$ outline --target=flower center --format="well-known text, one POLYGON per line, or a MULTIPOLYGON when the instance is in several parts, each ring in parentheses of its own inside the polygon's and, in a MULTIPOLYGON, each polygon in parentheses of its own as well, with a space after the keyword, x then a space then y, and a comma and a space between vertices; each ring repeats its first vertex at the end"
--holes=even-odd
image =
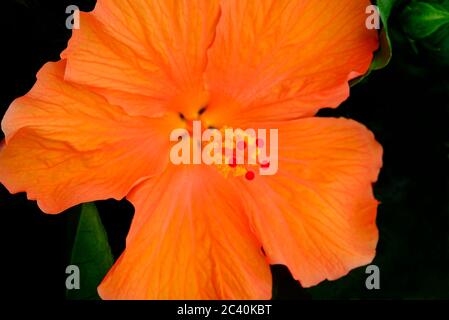
POLYGON ((201 150, 203 161, 208 164, 213 164, 217 167, 218 171, 226 177, 232 176, 237 177, 243 177, 250 181, 255 179, 256 173, 261 168, 267 169, 270 165, 269 161, 259 161, 260 150, 266 146, 265 140, 256 136, 256 131, 252 129, 243 130, 241 129, 234 129, 224 126, 220 128, 216 128, 200 118, 207 110, 207 105, 198 110, 197 114, 193 119, 186 117, 183 113, 179 113, 179 117, 185 124, 185 128, 189 133, 192 138, 191 142, 194 149, 201 150))
POLYGON ((231 175, 238 177, 242 176, 243 177, 250 181, 256 177, 256 172, 259 172, 259 168, 269 168, 269 161, 259 161, 259 154, 265 143, 264 140, 256 137, 254 130, 246 130, 238 129, 234 130, 227 127, 224 127, 219 130, 222 136, 223 136, 221 153, 224 160, 222 164, 217 165, 219 171, 227 177, 231 175))

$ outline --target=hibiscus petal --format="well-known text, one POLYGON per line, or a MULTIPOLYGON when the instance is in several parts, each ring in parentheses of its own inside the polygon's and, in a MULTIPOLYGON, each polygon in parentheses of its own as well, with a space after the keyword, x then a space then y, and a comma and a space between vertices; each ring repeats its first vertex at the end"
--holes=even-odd
POLYGON ((230 118, 241 125, 248 124, 255 121, 289 119, 313 115, 321 108, 337 106, 349 96, 348 80, 365 73, 370 65, 374 51, 377 47, 377 31, 366 29, 365 22, 367 17, 366 8, 371 2, 367 0, 262 0, 258 1, 244 0, 222 0, 222 14, 217 29, 216 39, 208 54, 209 60, 206 72, 207 85, 211 92, 210 105, 207 116, 209 121, 217 127, 221 125, 230 125, 230 118))
POLYGON ((382 150, 370 131, 354 121, 343 119, 319 118, 309 118, 286 123, 270 124, 279 128, 279 170, 274 176, 259 176, 251 182, 238 180, 239 188, 244 196, 255 232, 261 240, 270 263, 287 265, 295 278, 299 280, 304 287, 312 286, 326 279, 333 280, 343 276, 356 267, 367 264, 373 259, 378 238, 378 233, 375 221, 378 202, 374 198, 372 191, 372 183, 376 181, 381 164, 382 150))
POLYGON ((136 188, 127 198, 135 205, 136 211, 124 252, 103 281, 99 288, 100 296, 105 299, 267 299, 271 297, 271 273, 265 258, 260 249, 260 245, 249 228, 247 216, 243 213, 237 192, 213 167, 195 166, 170 167, 163 175, 149 180, 136 188))
POLYGON ((6 136, 6 143, 0 151, 0 181, 13 193, 27 191, 29 199, 36 199, 43 212, 56 213, 76 204, 94 200, 111 198, 122 199, 134 185, 143 179, 163 171, 168 161, 169 143, 168 139, 171 120, 130 116, 119 107, 111 105, 101 96, 89 92, 82 88, 63 81, 65 61, 46 64, 38 74, 38 81, 28 94, 15 100, 10 107, 2 122, 2 128, 6 136), (167 157, 160 157, 164 149, 167 157))
POLYGON ((99 0, 93 12, 80 14, 80 30, 74 30, 72 38, 67 49, 61 56, 68 59, 66 79, 89 86, 106 97, 112 103, 120 105, 133 114, 157 114, 171 108, 184 112, 186 116, 200 109, 207 99, 203 86, 203 74, 206 64, 206 50, 212 43, 219 14, 219 5, 217 0, 180 1, 176 0, 99 0))

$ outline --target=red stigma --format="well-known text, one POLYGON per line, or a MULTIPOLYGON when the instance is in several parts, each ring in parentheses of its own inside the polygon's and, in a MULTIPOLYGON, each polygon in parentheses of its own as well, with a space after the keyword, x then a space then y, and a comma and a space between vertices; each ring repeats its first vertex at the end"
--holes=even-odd
POLYGON ((233 168, 237 167, 237 164, 236 157, 233 157, 229 164, 230 167, 233 168))
POLYGON ((245 177, 246 179, 251 181, 252 180, 255 178, 255 173, 252 171, 248 171, 245 175, 245 177))
POLYGON ((265 161, 259 166, 262 168, 269 168, 270 166, 270 162, 266 161, 265 161))

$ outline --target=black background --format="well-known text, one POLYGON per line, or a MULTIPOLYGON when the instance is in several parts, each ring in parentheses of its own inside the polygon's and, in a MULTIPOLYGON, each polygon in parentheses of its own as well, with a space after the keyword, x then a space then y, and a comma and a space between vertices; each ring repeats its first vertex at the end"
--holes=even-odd
MULTIPOLYGON (((386 69, 373 73, 368 80, 352 88, 351 96, 338 110, 323 110, 319 116, 343 116, 357 120, 370 128, 384 148, 384 165, 375 188, 376 197, 382 202, 378 212, 378 223, 380 234, 377 256, 373 263, 379 266, 381 273, 381 290, 367 290, 365 286, 365 268, 357 269, 338 281, 323 283, 313 288, 303 290, 291 277, 285 267, 273 266, 274 282, 274 297, 280 299, 334 299, 359 298, 428 299, 449 298, 449 190, 448 186, 449 152, 449 94, 448 67, 423 48, 413 49, 401 29, 400 20, 392 16, 394 53, 392 62, 386 69)), ((71 245, 66 233, 70 212, 51 217, 40 212, 35 203, 27 200, 25 194, 11 195, 0 185, 1 256, 2 260, 2 288, 13 297, 31 297, 35 299, 64 299, 65 269, 71 245)), ((65 28, 66 6, 76 4, 84 11, 92 10, 95 1, 2 0, 0 15, 1 66, 0 117, 5 113, 10 103, 16 98, 27 93, 35 81, 35 74, 45 62, 58 60, 60 52, 66 47, 71 32, 65 28)), ((133 213, 133 207, 125 201, 118 202, 110 200, 97 203, 115 258, 124 250, 125 239, 133 213)))

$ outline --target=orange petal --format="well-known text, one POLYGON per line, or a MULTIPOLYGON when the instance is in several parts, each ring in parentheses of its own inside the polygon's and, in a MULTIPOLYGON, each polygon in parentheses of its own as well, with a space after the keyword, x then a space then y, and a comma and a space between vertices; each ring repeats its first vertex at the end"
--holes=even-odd
POLYGON ((82 88, 63 81, 65 62, 47 63, 39 73, 37 83, 29 93, 13 102, 3 120, 2 127, 6 137, 6 144, 0 151, 0 181, 13 193, 27 191, 29 199, 36 199, 42 210, 49 213, 56 213, 82 202, 110 198, 122 199, 133 186, 142 179, 153 175, 162 171, 168 161, 168 138, 170 121, 130 116, 119 107, 108 104, 105 99, 82 88), (161 157, 162 150, 166 150, 167 157, 161 157))
POLYGON ((217 0, 180 1, 176 0, 135 0, 131 1, 113 0, 99 0, 94 11, 90 13, 81 13, 80 30, 74 30, 72 38, 67 49, 61 56, 68 59, 66 79, 89 86, 105 96, 109 102, 120 105, 130 113, 152 115, 171 108, 184 112, 186 116, 194 111, 196 113, 207 100, 203 87, 202 77, 206 64, 206 51, 212 42, 219 13, 219 5, 217 0))
POLYGON ((216 126, 230 124, 232 119, 242 125, 255 121, 289 119, 313 115, 321 108, 337 106, 349 96, 348 80, 366 72, 372 59, 373 52, 377 47, 377 30, 367 30, 365 23, 367 16, 366 7, 371 4, 369 0, 258 0, 222 0, 222 15, 219 22, 215 41, 209 52, 209 60, 206 73, 207 85, 211 92, 208 120, 216 126))
POLYGON ((378 238, 378 233, 375 222, 378 203, 372 194, 372 183, 376 181, 381 164, 382 150, 370 131, 356 122, 344 119, 318 118, 309 118, 288 123, 271 125, 279 127, 279 171, 274 176, 259 176, 251 182, 238 180, 239 188, 246 197, 247 210, 250 214, 254 230, 262 242, 270 263, 287 265, 295 278, 299 280, 304 287, 312 286, 326 279, 333 280, 343 276, 356 267, 367 264, 373 259, 378 238))
POLYGON ((128 198, 134 204, 136 211, 125 251, 110 271, 99 287, 99 295, 105 299, 269 299, 271 295, 271 275, 269 267, 260 249, 260 245, 249 228, 247 219, 238 200, 238 194, 213 167, 190 166, 169 167, 163 175, 149 180, 136 188, 128 198))

